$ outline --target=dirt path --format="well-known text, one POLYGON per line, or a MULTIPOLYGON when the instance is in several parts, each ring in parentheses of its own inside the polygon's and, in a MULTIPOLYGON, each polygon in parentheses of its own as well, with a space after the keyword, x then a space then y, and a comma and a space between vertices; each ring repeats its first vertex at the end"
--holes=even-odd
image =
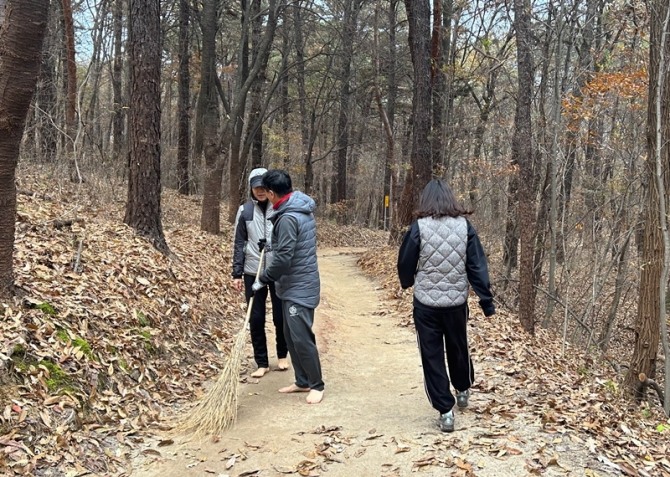
MULTIPOLYGON (((184 436, 156 436, 136 457, 133 475, 169 477, 196 476, 270 476, 290 475, 365 476, 409 476, 420 467, 420 475, 433 476, 455 475, 512 476, 530 475, 533 467, 544 469, 543 475, 585 475, 589 455, 579 437, 541 433, 538 425, 510 412, 497 415, 483 412, 494 396, 474 389, 470 408, 457 414, 457 432, 443 435, 436 427, 437 413, 430 406, 424 394, 421 368, 413 331, 397 326, 395 317, 379 314, 382 304, 374 283, 359 271, 353 251, 325 250, 320 253, 319 262, 322 280, 322 302, 317 310, 316 329, 326 387, 324 401, 319 405, 306 405, 303 395, 279 395, 276 389, 292 382, 293 372, 271 372, 259 381, 250 380, 240 388, 240 403, 237 426, 221 435, 218 441, 190 441, 184 436), (160 439, 175 441, 169 445, 158 447, 160 439)), ((485 377, 496 363, 479 362, 475 355, 475 368, 485 377)), ((277 363, 271 350, 271 367, 277 363)), ((594 475, 606 475, 600 468, 594 475)))

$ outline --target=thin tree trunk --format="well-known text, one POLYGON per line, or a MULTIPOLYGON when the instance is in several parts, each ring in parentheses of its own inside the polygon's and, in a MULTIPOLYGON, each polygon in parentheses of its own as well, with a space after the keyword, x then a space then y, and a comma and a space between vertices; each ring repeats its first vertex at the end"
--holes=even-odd
POLYGON ((124 120, 125 116, 122 83, 123 61, 122 42, 123 20, 123 12, 124 0, 115 0, 113 19, 114 43, 114 53, 112 77, 113 103, 113 121, 112 125, 113 147, 113 156, 117 162, 123 155, 124 133, 124 120))
POLYGON ((64 37, 66 60, 66 86, 67 96, 65 113, 66 123, 66 150, 67 158, 70 168, 70 173, 72 180, 81 180, 77 176, 74 153, 74 146, 77 124, 77 72, 75 56, 74 26, 71 0, 61 0, 62 4, 64 23, 64 37))
MULTIPOLYGON (((251 147, 251 168, 260 167, 263 163, 263 88, 266 78, 266 72, 263 68, 256 77, 250 90, 250 107, 247 132, 248 139, 246 140, 240 162, 246 164, 247 160, 246 153, 246 143, 250 143, 251 147)), ((252 0, 252 17, 251 21, 252 31, 251 39, 252 49, 252 53, 255 57, 257 53, 261 38, 262 18, 260 14, 261 4, 260 0, 252 0)))
POLYGON ((444 148, 442 130, 445 105, 445 81, 443 69, 445 62, 445 52, 442 47, 444 43, 443 37, 447 31, 443 24, 443 19, 442 8, 443 0, 433 0, 433 9, 432 13, 433 21, 431 43, 431 80, 432 102, 432 126, 434 133, 432 137, 431 151, 432 157, 432 164, 437 165, 443 163, 444 148))
POLYGON ((296 75, 298 90, 298 102, 300 118, 301 146, 301 156, 302 162, 305 166, 305 174, 304 185, 305 193, 311 194, 313 190, 313 165, 311 160, 310 145, 309 119, 307 109, 307 99, 305 83, 305 66, 302 10, 301 2, 297 1, 293 6, 293 16, 294 36, 296 59, 296 75))
POLYGON ((552 103, 552 137, 549 156, 549 168, 548 172, 550 176, 549 207, 549 221, 548 226, 550 235, 549 266, 547 282, 549 297, 547 304, 543 325, 547 326, 550 322, 552 317, 555 303, 553 298, 556 294, 556 274, 557 256, 558 192, 558 171, 557 162, 559 134, 561 123, 561 114, 560 67, 562 59, 563 27, 564 6, 561 2, 556 19, 557 38, 556 45, 554 81, 552 103))
MULTIPOLYGON (((58 140, 58 133, 55 123, 57 114, 55 65, 53 55, 51 48, 54 36, 47 26, 42 53, 42 60, 37 88, 35 95, 35 102, 37 106, 35 114, 36 118, 37 137, 39 142, 36 146, 39 156, 44 162, 52 163, 56 160, 56 156, 58 140)), ((51 11, 52 5, 49 15, 53 20, 54 17, 51 11)))
POLYGON ((16 194, 15 173, 25 122, 38 77, 41 60, 41 50, 46 27, 49 8, 49 0, 0 0, 0 298, 8 298, 13 292, 14 277, 13 272, 13 254, 15 234, 16 204, 16 194))
MULTIPOLYGON (((238 122, 242 121, 247 95, 254 81, 261 72, 265 70, 268 62, 271 47, 276 30, 278 10, 277 0, 269 0, 267 8, 269 12, 265 26, 265 30, 255 55, 253 65, 246 71, 240 71, 235 90, 234 106, 230 113, 231 120, 227 121, 221 140, 222 148, 226 148, 231 145, 229 168, 230 192, 228 214, 229 223, 233 223, 243 196, 243 191, 246 191, 245 181, 243 175, 245 164, 240 163, 239 146, 242 130, 238 127, 238 122), (234 147, 238 147, 238 152, 234 151, 234 147)), ((245 48, 248 48, 247 38, 248 24, 248 9, 244 8, 246 13, 243 19, 243 37, 241 43, 241 68, 245 63, 245 48)), ((243 5, 247 4, 243 0, 243 5)))
POLYGON ((288 69, 290 50, 289 28, 288 21, 288 15, 285 15, 282 26, 282 44, 281 53, 282 57, 281 64, 281 77, 279 86, 281 106, 280 105, 281 116, 282 138, 282 165, 285 170, 288 170, 290 165, 290 120, 289 116, 290 112, 289 97, 289 76, 288 69))
POLYGON ((190 61, 189 34, 190 13, 189 0, 180 0, 179 50, 178 123, 178 149, 177 164, 178 192, 187 196, 190 192, 189 162, 190 144, 190 73, 189 69, 190 61))
MULTIPOLYGON (((340 57, 340 66, 338 76, 341 82, 339 97, 340 101, 336 136, 337 150, 333 194, 331 202, 335 203, 347 200, 347 161, 349 150, 350 107, 351 95, 351 65, 353 58, 353 49, 357 28, 358 12, 361 6, 361 0, 347 0, 345 4, 342 33, 342 41, 340 57)), ((339 219, 346 222, 346 213, 339 214, 339 219)))
POLYGON ((518 89, 512 155, 518 164, 520 177, 519 188, 518 221, 520 231, 519 308, 519 319, 527 333, 534 334, 535 318, 535 295, 533 265, 535 238, 535 184, 533 139, 531 125, 531 107, 532 95, 528 94, 533 88, 532 40, 530 26, 530 0, 514 0, 514 23, 517 41, 518 81, 518 89))

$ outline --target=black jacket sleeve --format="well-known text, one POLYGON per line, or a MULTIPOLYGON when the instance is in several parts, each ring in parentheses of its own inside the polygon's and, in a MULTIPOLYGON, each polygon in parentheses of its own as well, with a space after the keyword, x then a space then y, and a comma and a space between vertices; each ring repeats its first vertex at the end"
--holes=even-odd
POLYGON ((468 236, 466 262, 466 269, 468 280, 473 289, 480 299, 479 303, 485 315, 490 316, 495 313, 495 307, 490 282, 486 257, 483 247, 474 228, 468 220, 468 236))
POLYGON ((276 238, 276 243, 273 239, 272 248, 272 258, 261 273, 258 279, 263 283, 275 282, 283 275, 287 273, 290 269, 297 243, 298 227, 298 221, 293 217, 288 215, 281 218, 275 222, 273 234, 276 238))
POLYGON ((403 238, 399 251, 397 266, 398 274, 402 288, 406 289, 414 285, 414 282, 420 254, 420 234, 418 222, 414 222, 403 238))
POLYGON ((248 238, 248 234, 245 220, 242 216, 243 208, 241 207, 238 213, 236 222, 233 255, 233 269, 232 274, 233 278, 242 278, 244 274, 244 265, 245 259, 244 250, 245 244, 248 238))

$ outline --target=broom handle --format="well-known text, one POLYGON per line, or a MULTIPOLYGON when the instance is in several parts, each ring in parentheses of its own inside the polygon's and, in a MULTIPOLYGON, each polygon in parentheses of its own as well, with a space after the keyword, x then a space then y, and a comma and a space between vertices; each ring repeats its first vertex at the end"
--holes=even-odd
MULTIPOLYGON (((251 295, 247 308, 245 319, 243 325, 243 329, 246 329, 249 322, 252 308, 255 294, 251 295)), ((255 280, 258 281, 262 268, 265 251, 264 247, 260 254, 259 265, 257 271, 255 280)))

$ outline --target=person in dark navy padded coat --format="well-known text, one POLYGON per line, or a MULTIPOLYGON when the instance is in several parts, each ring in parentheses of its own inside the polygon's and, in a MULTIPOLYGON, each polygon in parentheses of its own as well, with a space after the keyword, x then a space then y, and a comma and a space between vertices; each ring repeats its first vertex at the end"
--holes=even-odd
POLYGON ((282 170, 270 170, 263 177, 263 185, 267 190, 268 198, 272 204, 271 219, 274 225, 271 243, 273 253, 272 258, 252 288, 259 291, 268 283, 275 283, 277 294, 282 301, 284 313, 284 331, 295 375, 294 384, 279 389, 279 393, 307 392, 306 401, 310 404, 318 404, 323 400, 324 388, 319 355, 314 334, 312 330, 315 309, 320 302, 320 277, 318 267, 316 245, 316 222, 313 213, 316 207, 315 200, 300 191, 293 191, 291 178, 287 172, 282 170))
POLYGON ((449 186, 441 180, 433 179, 425 187, 420 198, 415 220, 405 235, 399 253, 397 266, 400 282, 403 289, 414 286, 413 315, 422 363, 426 393, 431 404, 440 414, 438 427, 445 432, 453 432, 455 420, 453 409, 455 404, 460 408, 467 407, 474 374, 467 339, 467 323, 469 312, 467 301, 470 285, 480 299, 479 303, 486 316, 494 315, 495 309, 490 285, 486 255, 473 225, 464 217, 472 213, 459 204, 449 186), (450 385, 454 387, 456 396, 451 392, 450 385), (445 351, 449 373, 445 363, 445 351))

